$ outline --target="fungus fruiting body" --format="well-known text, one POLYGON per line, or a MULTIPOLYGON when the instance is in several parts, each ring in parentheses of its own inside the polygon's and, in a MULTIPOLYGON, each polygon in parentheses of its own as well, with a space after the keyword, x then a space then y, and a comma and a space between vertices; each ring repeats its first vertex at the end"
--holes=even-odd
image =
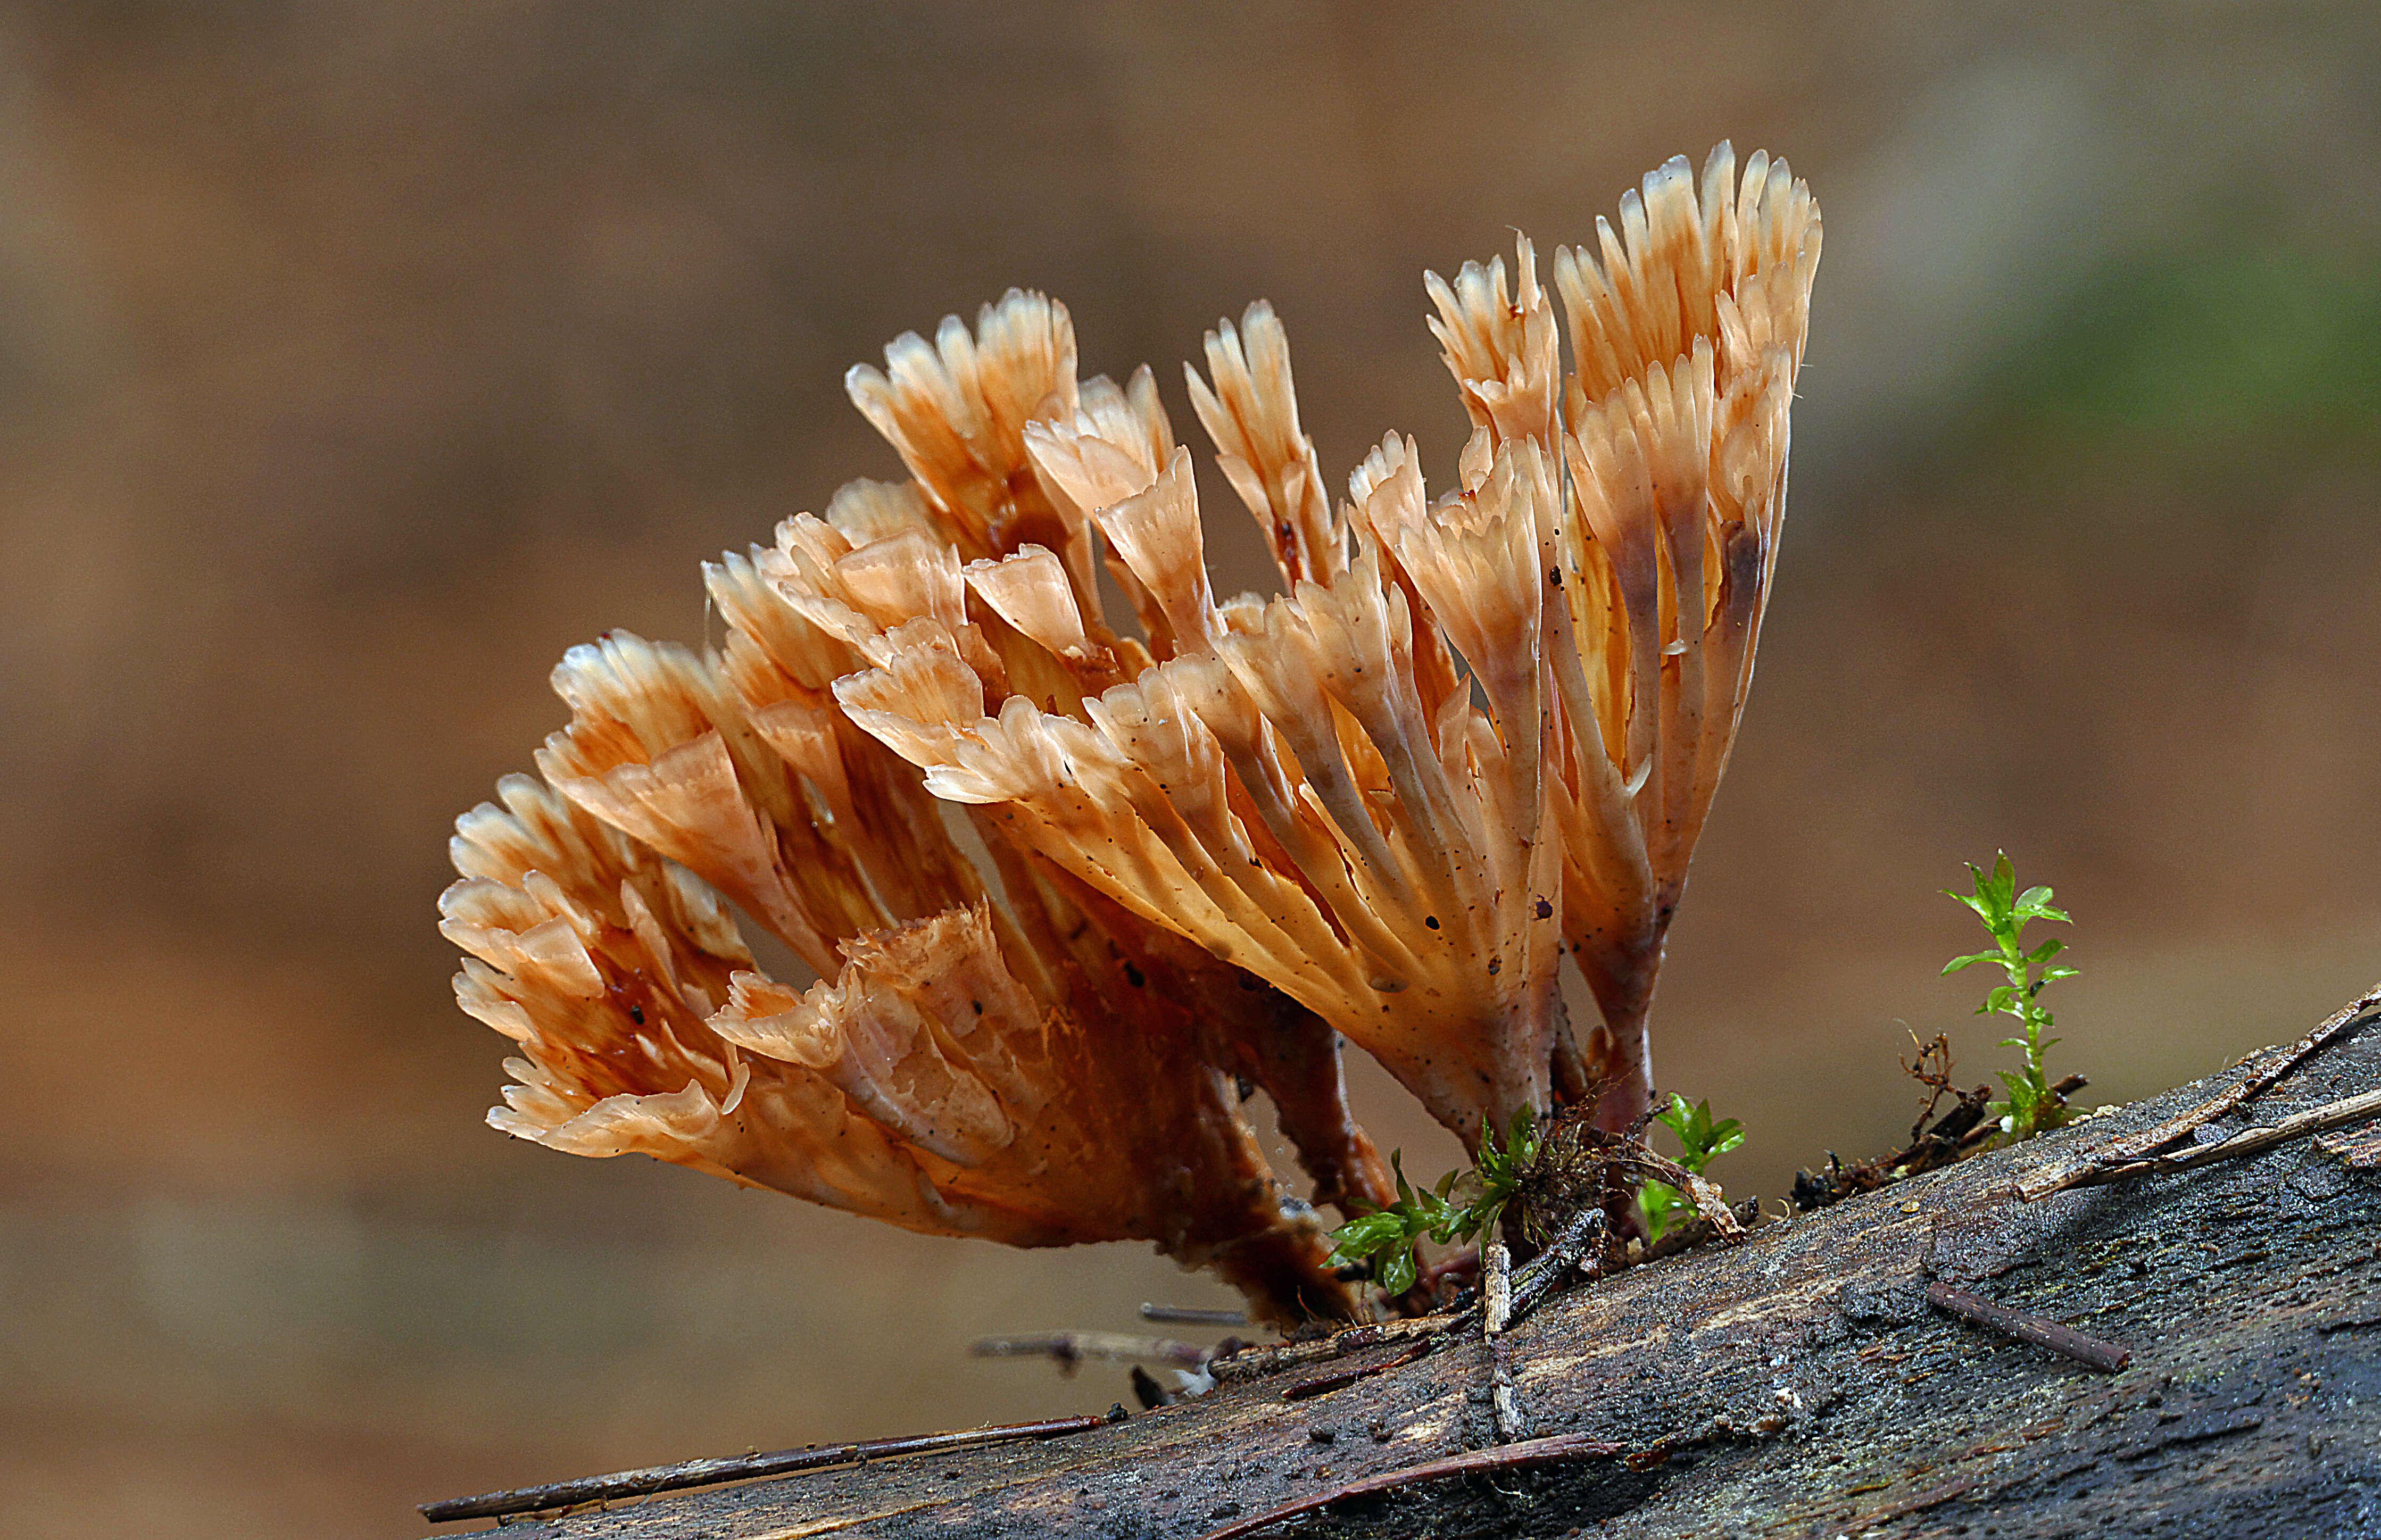
POLYGON ((1081 381, 1066 309, 1023 291, 851 371, 848 390, 907 466, 905 482, 861 482, 705 571, 727 641, 702 654, 617 633, 566 656, 554 679, 573 717, 500 797, 459 820, 443 929, 465 952, 461 1004, 520 1045, 495 1127, 577 1154, 642 1153, 922 1230, 1035 1245, 1137 1238, 1238 1283, 1273 1321, 1352 1311, 1309 1204, 1283 1192, 1240 1106, 1252 1087, 1268 1095, 1321 1203, 1352 1214, 1387 1201, 1387 1172, 1347 1106, 1339 1042, 1366 1050, 1470 1146, 1523 1112, 1593 1099, 1602 1126, 1626 1127, 1650 1097, 1645 1021, 1666 930, 1741 715, 1783 514, 1789 418, 1821 226, 1806 188, 1758 153, 1740 171, 1724 144, 1696 178, 1681 158, 1649 175, 1590 250, 1556 251, 1549 294, 1532 248, 1427 282, 1435 332, 1473 427, 1452 484, 1433 496, 1410 438, 1383 438, 1334 502, 1298 415, 1285 329, 1263 302, 1210 334, 1188 394, 1228 483, 1264 533, 1285 592, 1223 599, 1210 585, 1193 469, 1150 375, 1081 381), (763 976, 739 918, 818 975, 807 988, 763 976), (1563 951, 1576 959, 1601 1019, 1574 1032, 1557 977, 1563 951), (1132 613, 1108 614, 1104 576, 1132 613))

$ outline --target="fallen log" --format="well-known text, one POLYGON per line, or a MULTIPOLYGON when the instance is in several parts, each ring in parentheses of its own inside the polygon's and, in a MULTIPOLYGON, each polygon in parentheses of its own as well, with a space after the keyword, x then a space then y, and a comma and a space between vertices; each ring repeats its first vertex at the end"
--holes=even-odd
POLYGON ((1496 1446, 1486 1349, 1461 1333, 1418 1357, 1412 1337, 1378 1338, 1332 1362, 1232 1375, 1213 1395, 1043 1442, 979 1446, 512 1523, 518 1540, 783 1540, 813 1535, 943 1537, 1044 1534, 1157 1537, 1488 1535, 1954 1535, 2381 1534, 2381 1179, 2372 1128, 2299 1117, 2290 1143, 2233 1138, 2381 1088, 2381 992, 2302 1040, 2227 1073, 2044 1138, 1756 1229, 1741 1243, 1651 1263, 1548 1300, 1504 1338, 1528 1445, 1496 1446), (2230 1139, 2238 1154, 2217 1160, 2172 1159, 2230 1139), (2082 1181, 2103 1152, 2126 1165, 2082 1181))

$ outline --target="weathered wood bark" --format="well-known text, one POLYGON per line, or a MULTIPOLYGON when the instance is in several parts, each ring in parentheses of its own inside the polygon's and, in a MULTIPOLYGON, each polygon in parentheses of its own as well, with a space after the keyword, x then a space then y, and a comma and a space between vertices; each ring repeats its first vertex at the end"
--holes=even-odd
MULTIPOLYGON (((1522 1403, 1537 1435, 1588 1433, 1638 1453, 1438 1483, 1341 1503, 1264 1532, 1289 1535, 2381 1535, 2381 1179, 2303 1142, 2263 1156, 2020 1203, 2014 1179, 2180 1111, 2212 1093, 2220 1076, 2049 1138, 1756 1231, 1746 1243, 1647 1265, 1548 1302, 1509 1338, 1522 1403), (2113 1376, 1994 1336, 1927 1306, 1931 1279, 2118 1341, 2132 1350, 2130 1368, 2113 1376)), ((1208 1398, 1044 1445, 1007 1446, 677 1497, 509 1529, 520 1540, 783 1540, 826 1534, 899 1537, 1060 1534, 1189 1537, 1363 1477, 1487 1444, 1486 1365, 1476 1339, 1316 1398, 1286 1402, 1284 1386, 1363 1358, 1229 1387, 1208 1398)), ((2361 1022, 2212 1132, 2227 1133, 2381 1084, 2381 1010, 2361 1022)))

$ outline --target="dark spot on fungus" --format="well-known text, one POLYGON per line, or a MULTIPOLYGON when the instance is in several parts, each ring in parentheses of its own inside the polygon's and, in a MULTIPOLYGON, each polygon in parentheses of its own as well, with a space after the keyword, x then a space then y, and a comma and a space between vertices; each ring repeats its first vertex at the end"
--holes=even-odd
POLYGON ((1435 915, 1425 916, 1425 923, 1428 928, 1435 931, 1439 930, 1441 926, 1439 920, 1435 915))
POLYGON ((1134 964, 1129 961, 1125 965, 1124 970, 1127 980, 1130 985, 1136 988, 1143 987, 1146 983, 1145 974, 1134 964))
POLYGON ((629 1013, 633 1023, 640 1025, 644 1023, 644 1014, 641 1007, 633 1005, 629 1007, 629 1013))

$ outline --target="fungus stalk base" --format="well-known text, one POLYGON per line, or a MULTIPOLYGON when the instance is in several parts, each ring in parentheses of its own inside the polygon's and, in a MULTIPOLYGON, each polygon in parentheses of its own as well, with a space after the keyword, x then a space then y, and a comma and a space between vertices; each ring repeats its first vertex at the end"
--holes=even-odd
POLYGON ((1589 1034, 1584 1046, 1586 1078, 1597 1099, 1592 1126, 1607 1132, 1627 1133, 1640 1122, 1653 1105, 1649 1038, 1644 1013, 1618 1024, 1598 1024, 1589 1034))

